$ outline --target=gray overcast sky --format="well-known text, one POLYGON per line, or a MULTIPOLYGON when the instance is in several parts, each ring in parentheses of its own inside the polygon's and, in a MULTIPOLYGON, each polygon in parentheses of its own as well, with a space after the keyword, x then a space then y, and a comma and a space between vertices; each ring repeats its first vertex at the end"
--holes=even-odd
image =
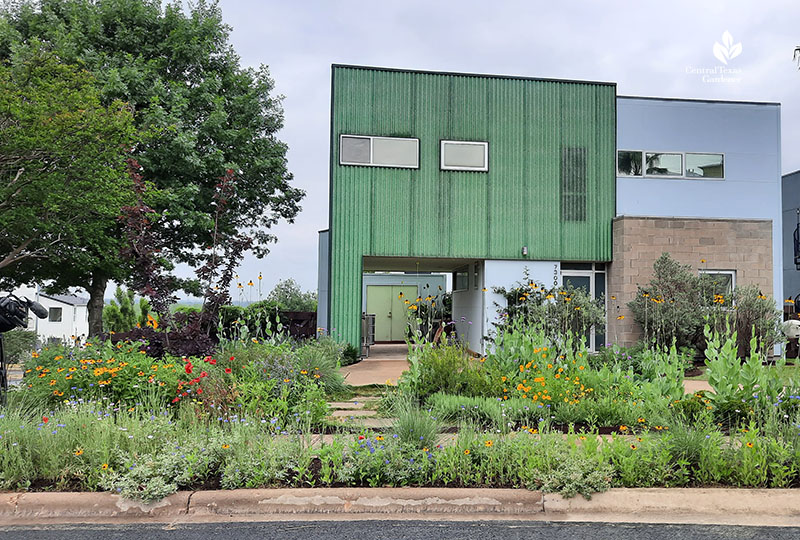
MULTIPOLYGON (((729 1, 627 2, 610 0, 558 2, 464 1, 296 1, 220 0, 224 19, 232 28, 231 40, 245 66, 269 65, 278 93, 284 94, 285 126, 279 137, 289 145, 288 161, 297 185, 307 191, 302 211, 293 225, 283 223, 273 229, 279 240, 265 259, 246 258, 240 270, 242 283, 263 273, 262 289, 265 295, 279 279, 294 278, 304 290, 317 290, 317 231, 327 228, 330 91, 330 64, 341 63, 417 69, 608 81, 617 82, 617 94, 781 102, 782 106, 782 172, 800 169, 800 156, 794 151, 800 138, 800 101, 797 97, 800 74, 792 60, 793 47, 800 45, 800 4, 795 0, 733 2, 729 1), (722 43, 725 30, 743 47, 740 55, 728 61, 728 68, 739 70, 737 82, 707 83, 691 69, 724 66, 711 52, 716 41, 722 43)), ((241 298, 234 288, 234 300, 241 298)))

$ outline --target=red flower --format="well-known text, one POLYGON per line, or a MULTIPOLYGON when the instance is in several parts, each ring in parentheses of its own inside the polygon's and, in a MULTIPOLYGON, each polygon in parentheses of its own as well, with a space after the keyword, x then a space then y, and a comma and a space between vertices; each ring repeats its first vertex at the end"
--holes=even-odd
POLYGON ((197 390, 197 394, 201 394, 203 393, 203 389, 202 388, 198 388, 197 390))
POLYGON ((216 359, 211 358, 209 361, 210 364, 212 365, 216 365, 217 362, 216 359))
POLYGON ((200 378, 204 378, 208 376, 208 373, 206 371, 202 371, 200 375, 200 378))
POLYGON ((210 356, 206 356, 204 359, 204 362, 208 362, 212 359, 211 358, 210 356))
POLYGON ((232 355, 229 359, 230 361, 234 361, 235 359, 234 355, 233 357, 232 355))
POLYGON ((363 435, 359 435, 358 439, 361 440, 363 440, 365 437, 363 435))
POLYGON ((182 392, 181 395, 182 396, 184 397, 188 395, 188 392, 182 392))
POLYGON ((186 367, 185 365, 185 370, 186 374, 191 374, 193 369, 193 367, 191 363, 187 363, 186 367))
POLYGON ((232 372, 232 369, 230 368, 225 368, 225 373, 229 373, 228 374, 232 372))
POLYGON ((46 417, 42 417, 42 419, 43 423, 47 423, 49 420, 49 418, 45 416, 46 417))
POLYGON ((177 397, 172 400, 172 403, 178 403, 176 402, 180 401, 180 397, 177 397))

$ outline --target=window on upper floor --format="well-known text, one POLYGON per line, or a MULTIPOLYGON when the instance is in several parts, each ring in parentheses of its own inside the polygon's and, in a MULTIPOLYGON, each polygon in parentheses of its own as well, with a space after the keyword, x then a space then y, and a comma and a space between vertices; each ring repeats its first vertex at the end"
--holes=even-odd
POLYGON ((617 150, 617 176, 624 177, 636 177, 649 176, 692 179, 697 178, 721 179, 725 178, 724 163, 724 155, 720 153, 680 152, 652 152, 636 150, 617 150))
POLYGON ((685 177, 720 178, 724 178, 724 158, 723 154, 709 153, 685 153, 686 171, 685 177))
POLYGON ((642 151, 635 151, 621 150, 617 152, 617 172, 619 176, 642 176, 642 151))
POLYGON ((645 152, 645 175, 650 176, 666 176, 679 177, 683 176, 683 156, 679 153, 667 153, 645 152))
POLYGON ((402 168, 419 168, 419 140, 414 138, 384 137, 353 135, 340 135, 340 165, 368 166, 402 168))
POLYGON ((483 172, 488 171, 488 142, 461 141, 441 140, 441 162, 440 166, 442 170, 472 171, 483 172))

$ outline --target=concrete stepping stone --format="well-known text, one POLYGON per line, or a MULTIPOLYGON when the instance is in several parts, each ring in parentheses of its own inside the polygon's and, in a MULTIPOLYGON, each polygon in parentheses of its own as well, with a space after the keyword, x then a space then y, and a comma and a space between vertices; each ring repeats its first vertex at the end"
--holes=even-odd
POLYGON ((376 416, 377 412, 373 410, 354 410, 334 410, 331 416, 336 417, 343 417, 347 418, 352 417, 371 417, 376 416))

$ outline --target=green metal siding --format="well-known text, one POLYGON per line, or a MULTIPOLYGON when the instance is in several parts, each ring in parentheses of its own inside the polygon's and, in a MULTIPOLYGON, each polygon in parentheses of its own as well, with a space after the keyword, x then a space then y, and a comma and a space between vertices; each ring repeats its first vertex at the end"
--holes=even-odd
POLYGON ((615 85, 400 71, 334 66, 333 73, 331 161, 331 323, 341 338, 356 344, 360 334, 362 256, 454 257, 458 258, 593 261, 611 260, 611 226, 615 202, 615 85), (419 138, 419 169, 398 169, 339 165, 339 137, 342 133, 419 138), (561 210, 561 147, 586 147, 586 221, 562 221, 561 210), (440 140, 489 141, 489 172, 440 171, 440 140), (522 257, 521 246, 528 246, 529 256, 522 257))

